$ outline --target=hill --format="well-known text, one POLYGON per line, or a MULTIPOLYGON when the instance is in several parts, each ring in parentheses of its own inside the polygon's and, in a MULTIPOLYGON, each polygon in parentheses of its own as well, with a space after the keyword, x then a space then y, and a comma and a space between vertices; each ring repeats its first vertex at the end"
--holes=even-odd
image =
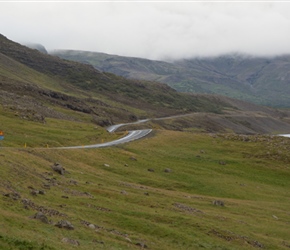
POLYGON ((108 73, 101 72, 90 66, 47 55, 20 45, 0 35, 0 129, 4 131, 5 138, 0 143, 0 249, 42 250, 65 249, 166 249, 170 250, 189 249, 288 249, 290 245, 289 237, 289 153, 290 145, 289 138, 279 137, 272 134, 290 131, 289 112, 260 106, 216 95, 192 95, 179 93, 164 84, 138 80, 130 80, 108 73), (54 147, 94 144, 116 139, 124 135, 126 131, 108 133, 105 129, 106 124, 135 120, 144 117, 156 118, 141 126, 151 126, 155 130, 150 136, 141 140, 110 148, 92 149, 58 149, 54 147))
POLYGON ((290 59, 290 55, 268 58, 263 58, 232 54, 213 58, 198 58, 169 62, 155 61, 137 58, 125 57, 93 52, 57 50, 52 53, 63 58, 88 63, 100 70, 109 72, 129 78, 151 80, 166 83, 173 88, 181 92, 219 94, 263 105, 275 107, 290 107, 290 102, 288 97, 290 93, 290 78, 289 73, 290 59))
MULTIPOLYGON (((212 95, 179 93, 165 84, 149 81, 129 79, 97 70, 91 65, 62 59, 58 57, 49 55, 16 43, 0 35, 0 86, 1 104, 7 109, 13 110, 20 118, 43 122, 48 118, 56 118, 74 120, 89 120, 100 126, 105 126, 115 123, 134 121, 138 119, 164 117, 199 112, 198 119, 188 119, 184 122, 177 122, 183 124, 166 125, 167 120, 155 125, 178 130, 193 128, 204 131, 217 132, 230 131, 238 133, 286 133, 290 131, 288 118, 289 112, 264 107, 221 96, 212 95), (86 114, 86 118, 79 117, 86 114)), ((141 64, 151 65, 149 60, 143 60, 141 64)), ((158 68, 155 72, 162 70, 158 68)))
MULTIPOLYGON (((44 250, 63 249, 165 249, 288 249, 290 245, 289 234, 289 177, 289 139, 270 136, 251 136, 228 134, 207 134, 158 130, 153 137, 112 148, 84 150, 60 150, 35 146, 35 143, 50 140, 68 140, 68 134, 79 137, 73 141, 82 143, 83 139, 99 132, 91 126, 74 123, 55 123, 48 120, 45 133, 28 120, 18 125, 18 129, 24 131, 27 135, 23 142, 33 136, 34 148, 29 143, 27 147, 17 148, 7 147, 1 148, 0 187, 1 196, 0 201, 0 249, 44 250), (64 173, 53 170, 56 166, 65 168, 64 173), (32 125, 35 133, 27 132, 32 125), (73 132, 78 129, 78 133, 73 132)), ((4 117, 4 121, 15 129, 14 118, 4 117)))
POLYGON ((65 60, 49 55, 44 54, 37 51, 13 42, 2 36, 0 37, 1 72, 1 77, 2 91, 7 91, 33 97, 37 101, 44 100, 55 103, 69 109, 80 111, 94 115, 96 119, 114 122, 127 121, 138 117, 163 116, 175 114, 182 112, 205 111, 213 111, 217 112, 226 104, 222 103, 212 103, 210 99, 205 97, 197 97, 181 94, 164 84, 154 82, 135 80, 130 80, 108 73, 101 72, 89 65, 79 63, 65 60))

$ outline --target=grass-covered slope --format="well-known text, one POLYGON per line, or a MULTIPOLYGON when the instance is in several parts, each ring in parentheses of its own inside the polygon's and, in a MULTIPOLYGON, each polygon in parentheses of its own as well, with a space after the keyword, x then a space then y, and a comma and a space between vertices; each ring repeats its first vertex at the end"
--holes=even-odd
POLYGON ((5 139, 0 141, 0 249, 138 249, 142 248, 155 249, 289 249, 289 170, 289 139, 264 135, 239 135, 228 132, 251 133, 269 133, 286 132, 290 125, 288 113, 216 96, 190 95, 180 94, 163 84, 125 79, 108 73, 101 73, 90 66, 74 63, 40 53, 14 43, 0 36, 0 129, 4 131, 5 139), (103 126, 113 123, 135 120, 139 117, 156 117, 190 112, 198 111, 189 116, 177 116, 173 119, 153 120, 141 126, 152 126, 155 130, 149 137, 116 147, 97 149, 60 150, 53 147, 93 144, 116 139, 127 132, 108 133, 103 126))
POLYGON ((218 94, 252 102, 257 104, 275 107, 290 107, 289 96, 290 91, 289 86, 289 71, 290 59, 289 55, 268 58, 258 57, 251 57, 243 55, 228 55, 211 58, 198 58, 169 62, 155 61, 138 58, 125 57, 93 52, 59 50, 52 53, 66 59, 88 63, 100 70, 106 71, 129 78, 152 80, 167 83, 168 85, 181 92, 204 93, 218 94))
MULTIPOLYGON (((263 108, 249 104, 246 109, 236 100, 208 95, 186 94, 179 93, 166 85, 161 83, 137 80, 131 80, 109 73, 103 73, 88 65, 61 59, 29 48, 13 42, 3 36, 0 36, 0 102, 5 109, 13 111, 20 118, 37 121, 45 123, 48 118, 54 118, 81 121, 91 121, 97 125, 106 126, 111 124, 135 120, 139 118, 164 117, 179 114, 197 112, 226 115, 224 109, 240 110, 254 112, 263 111, 266 120, 277 119, 276 125, 265 129, 258 125, 253 128, 251 133, 270 133, 287 132, 289 125, 283 117, 288 117, 287 113, 281 115, 280 112, 263 108), (81 114, 86 114, 85 119, 81 114)), ((198 126, 207 127, 207 119, 202 119, 198 126)), ((247 131, 229 127, 224 123, 225 127, 235 132, 247 131)), ((242 116, 241 121, 246 122, 248 116, 242 116)), ((253 116, 261 117, 260 113, 253 116)), ((217 128, 212 131, 219 131, 217 128)), ((222 115, 221 119, 226 118, 222 115)), ((194 123, 188 125, 194 126, 194 123)))
MULTIPOLYGON (((289 235, 289 202, 288 193, 290 186, 289 157, 290 141, 286 138, 262 136, 215 135, 167 131, 155 131, 155 136, 113 148, 82 150, 57 150, 48 148, 1 148, 0 185, 0 222, 0 249, 141 249, 146 247, 151 249, 286 249, 290 246, 289 235), (63 175, 53 171, 52 167, 57 161, 66 169, 63 175), (74 229, 60 228, 56 226, 60 221, 67 221, 72 224, 74 229), (33 218, 38 211, 45 215, 43 221, 33 218)), ((74 134, 74 124, 67 128, 66 133, 62 132, 61 126, 55 127, 55 123, 49 123, 47 128, 51 134, 59 134, 59 138, 52 137, 51 140, 66 139, 68 133, 74 134)), ((74 140, 79 142, 90 133, 90 129, 83 126, 81 132, 74 140)), ((33 141, 47 140, 46 135, 37 132, 33 141)), ((23 130, 29 128, 29 122, 21 125, 23 130)), ((30 134, 24 139, 29 140, 30 134)))
POLYGON ((63 107, 70 109, 88 113, 102 121, 111 120, 114 118, 113 122, 128 121, 134 117, 164 116, 183 112, 198 111, 220 112, 225 103, 213 103, 207 98, 190 96, 190 95, 181 94, 164 84, 138 80, 130 80, 108 73, 103 73, 95 69, 90 65, 64 60, 54 56, 48 55, 21 45, 9 40, 5 36, 0 36, 0 80, 2 95, 5 96, 7 92, 15 94, 16 92, 21 96, 30 96, 38 100, 44 100, 46 105, 57 104, 63 107))

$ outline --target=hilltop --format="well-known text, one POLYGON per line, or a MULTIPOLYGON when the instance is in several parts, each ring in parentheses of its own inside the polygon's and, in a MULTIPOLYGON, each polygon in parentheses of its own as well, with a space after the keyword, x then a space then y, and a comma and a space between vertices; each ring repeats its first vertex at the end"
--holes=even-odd
POLYGON ((198 58, 179 60, 169 62, 159 61, 155 61, 139 58, 126 57, 94 52, 62 50, 56 50, 51 53, 60 57, 89 64, 100 70, 110 72, 132 79, 140 79, 156 81, 165 83, 180 92, 218 94, 262 105, 274 107, 290 107, 290 102, 288 97, 290 93, 290 89, 289 85, 290 79, 289 73, 290 59, 289 55, 273 57, 258 57, 236 54, 232 54, 209 58, 198 58))

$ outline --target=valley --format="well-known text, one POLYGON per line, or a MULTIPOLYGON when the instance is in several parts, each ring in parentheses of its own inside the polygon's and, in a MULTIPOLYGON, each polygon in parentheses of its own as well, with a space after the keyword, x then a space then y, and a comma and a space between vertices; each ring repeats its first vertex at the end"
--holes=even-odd
POLYGON ((290 249, 289 235, 290 139, 277 134, 290 134, 290 111, 286 108, 274 108, 215 94, 181 93, 167 85, 150 80, 130 79, 97 69, 90 65, 63 59, 18 44, 0 34, 0 130, 4 131, 5 136, 0 145, 0 249, 42 250, 65 249, 113 249, 177 249, 290 249), (108 144, 130 135, 129 131, 150 131, 145 137, 121 144, 108 144))

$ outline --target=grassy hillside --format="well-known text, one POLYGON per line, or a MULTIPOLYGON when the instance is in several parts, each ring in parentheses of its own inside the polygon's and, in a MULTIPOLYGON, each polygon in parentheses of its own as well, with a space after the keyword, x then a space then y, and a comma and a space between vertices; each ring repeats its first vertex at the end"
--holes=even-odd
POLYGON ((228 98, 209 95, 185 95, 177 92, 165 85, 144 81, 130 80, 108 73, 101 73, 90 66, 59 59, 19 45, 0 36, 0 129, 4 131, 5 137, 0 143, 0 249, 42 250, 63 249, 218 249, 289 249, 289 230, 289 155, 290 143, 289 139, 266 134, 285 133, 290 130, 289 112, 271 109, 228 98), (167 119, 154 119, 142 126, 154 128, 154 132, 144 139, 112 148, 61 150, 54 147, 92 144, 110 141, 123 136, 126 132, 108 133, 104 127, 112 123, 132 121, 142 117, 164 117, 174 114, 178 115, 167 119))
POLYGON ((99 149, 59 150, 44 147, 47 143, 51 145, 78 144, 100 140, 107 134, 100 128, 96 130, 90 124, 50 120, 43 129, 33 122, 27 120, 18 125, 8 114, 0 118, 12 127, 13 134, 7 134, 0 152, 1 165, 0 170, 0 218, 0 249, 138 249, 142 248, 157 249, 289 249, 289 206, 288 191, 290 187, 289 157, 290 139, 270 136, 223 134, 206 134, 160 130, 155 130, 154 135, 142 140, 116 147, 99 149), (57 161, 66 169, 63 175, 53 171, 52 167, 57 161), (56 226, 61 221, 69 221, 74 229, 60 228, 56 226), (33 218, 37 212, 42 212, 45 216, 43 220, 33 218))
POLYGON ((170 62, 153 61, 137 58, 124 57, 93 52, 75 51, 64 51, 54 51, 53 54, 68 59, 87 63, 92 65, 99 70, 106 71, 129 78, 152 80, 167 83, 168 85, 181 92, 204 93, 219 94, 264 105, 275 107, 290 107, 289 96, 290 91, 289 86, 289 70, 290 56, 284 56, 269 58, 259 58, 240 55, 229 55, 212 58, 199 58, 170 62))
MULTIPOLYGON (((32 98, 46 106, 50 106, 57 105, 63 108, 91 114, 93 120, 101 121, 100 123, 108 123, 135 120, 139 117, 163 116, 186 112, 199 111, 220 112, 223 107, 228 105, 222 102, 218 103, 213 103, 207 98, 201 97, 197 98, 193 96, 181 94, 164 84, 138 80, 129 80, 110 73, 103 73, 88 65, 61 59, 60 58, 48 55, 13 42, 1 35, 0 38, 0 80, 2 96, 9 103, 7 92, 14 95, 12 102, 16 99, 22 99, 24 95, 32 98)), ((18 107, 23 106, 27 106, 24 100, 18 107)), ((43 112, 39 114, 44 116, 43 112)))
MULTIPOLYGON (((61 59, 18 44, 0 35, 0 104, 7 110, 14 111, 14 115, 20 118, 45 124, 48 119, 63 119, 73 121, 79 121, 92 122, 103 127, 111 124, 136 120, 140 118, 149 118, 162 117, 199 112, 209 113, 210 117, 214 117, 218 114, 221 121, 231 119, 232 123, 224 122, 217 126, 211 126, 210 131, 220 131, 219 127, 223 126, 223 129, 241 133, 285 133, 289 131, 288 113, 269 109, 219 96, 179 93, 165 84, 139 80, 131 80, 109 73, 100 72, 89 65, 61 59), (250 112, 251 122, 249 122, 249 115, 241 115, 237 121, 235 111, 250 112), (269 123, 274 125, 265 127, 262 123, 269 123), (241 123, 244 126, 250 124, 247 128, 240 128, 241 123), (231 126, 237 122, 239 126, 231 126)), ((208 131, 208 123, 214 123, 206 117, 200 117, 199 124, 194 121, 188 122, 187 127, 197 127, 208 131)), ((150 60, 143 60, 139 65, 147 65, 148 69, 158 72, 162 71, 162 67, 153 69, 150 60)), ((179 129, 180 126, 170 126, 179 129)))

